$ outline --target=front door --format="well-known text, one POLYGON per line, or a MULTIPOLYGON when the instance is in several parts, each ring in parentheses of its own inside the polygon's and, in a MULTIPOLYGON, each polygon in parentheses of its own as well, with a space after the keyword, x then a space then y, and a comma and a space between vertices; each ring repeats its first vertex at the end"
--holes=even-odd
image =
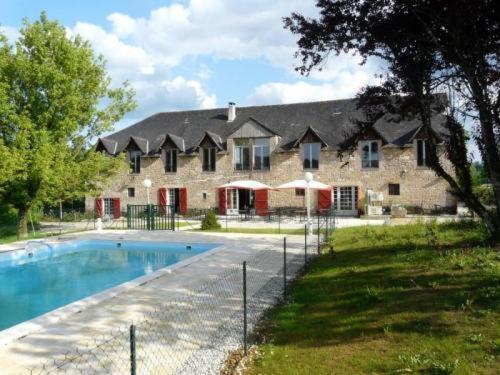
POLYGON ((357 187, 351 186, 344 186, 340 187, 334 187, 334 201, 337 214, 342 215, 357 216, 357 195, 358 191, 357 187))
POLYGON ((239 189, 238 192, 238 201, 239 209, 242 210, 250 210, 255 208, 254 201, 255 203, 254 195, 254 191, 247 189, 239 189))
POLYGON ((180 189, 176 188, 172 188, 167 190, 169 195, 168 198, 168 205, 172 206, 174 207, 174 211, 175 213, 179 213, 180 209, 180 189))

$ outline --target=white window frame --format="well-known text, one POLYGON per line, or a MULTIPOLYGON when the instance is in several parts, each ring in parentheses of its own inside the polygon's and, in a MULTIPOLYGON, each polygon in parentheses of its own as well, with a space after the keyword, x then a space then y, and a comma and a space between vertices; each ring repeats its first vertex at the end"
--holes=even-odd
POLYGON ((427 163, 427 159, 426 150, 428 146, 427 145, 427 140, 425 139, 417 139, 416 141, 415 139, 416 149, 416 157, 417 167, 421 168, 425 168, 428 167, 427 163), (419 142, 422 142, 422 160, 423 162, 420 166, 418 162, 419 148, 419 142))
POLYGON ((318 170, 320 165, 320 163, 321 143, 317 142, 308 142, 302 144, 303 154, 302 164, 304 170, 318 170), (313 167, 313 160, 312 156, 313 152, 313 145, 317 145, 318 149, 318 165, 317 167, 313 167), (309 158, 310 166, 308 167, 304 167, 306 156, 306 145, 310 145, 309 150, 309 158))
POLYGON ((133 171, 131 167, 131 170, 130 173, 133 174, 140 174, 141 168, 141 160, 142 152, 139 150, 131 150, 133 151, 129 151, 129 155, 130 163, 131 166, 133 165, 133 171), (137 160, 138 162, 138 169, 137 166, 137 160))
POLYGON ((253 150, 253 169, 256 170, 269 170, 270 168, 270 143, 268 138, 256 138, 254 139, 253 150), (263 151, 267 148, 269 163, 266 167, 264 164, 264 153, 263 151), (260 168, 255 168, 256 164, 257 156, 260 160, 260 168), (256 142, 260 140, 266 142, 266 144, 258 144, 256 142), (257 149, 261 149, 261 154, 258 156, 256 151, 257 149))
POLYGON ((362 168, 367 169, 371 169, 369 168, 375 169, 379 168, 380 164, 380 146, 378 141, 376 140, 368 140, 364 141, 360 141, 360 155, 362 168), (377 159, 373 158, 373 154, 372 147, 374 143, 377 145, 377 159), (368 145, 368 159, 363 159, 364 153, 363 149, 367 145, 368 145), (365 166, 365 161, 368 161, 369 165, 370 166, 365 166), (373 162, 377 161, 377 166, 373 166, 373 162))
POLYGON ((114 202, 113 198, 103 198, 104 211, 104 215, 106 215, 110 217, 113 217, 114 215, 114 202))
POLYGON ((165 173, 175 173, 177 172, 178 160, 178 150, 174 148, 169 148, 164 150, 165 154, 165 173), (170 167, 175 170, 171 170, 167 171, 167 167, 170 162, 170 167), (176 162, 174 164, 174 159, 175 161, 176 162), (175 164, 175 169, 174 166, 174 165, 175 164))
POLYGON ((205 172, 214 172, 216 171, 216 167, 217 151, 216 147, 204 147, 206 148, 202 148, 202 156, 201 154, 202 160, 202 170, 205 172), (204 157, 205 153, 205 149, 208 153, 208 163, 205 163, 205 159, 204 157), (214 160, 212 160, 212 151, 213 149, 214 156, 214 160), (212 164, 213 161, 213 169, 210 168, 212 164), (208 166, 208 169, 204 169, 205 166, 208 166))
POLYGON ((244 138, 240 139, 235 139, 234 142, 234 151, 233 156, 234 164, 233 162, 234 168, 234 170, 239 171, 244 171, 251 170, 250 140, 247 138, 244 138), (243 156, 245 147, 247 150, 248 148, 248 168, 243 168, 244 164, 243 162, 244 158, 243 156), (237 162, 237 156, 238 154, 242 168, 240 169, 236 168, 237 162), (235 144, 239 141, 241 142, 245 141, 248 142, 244 145, 239 145, 235 144))

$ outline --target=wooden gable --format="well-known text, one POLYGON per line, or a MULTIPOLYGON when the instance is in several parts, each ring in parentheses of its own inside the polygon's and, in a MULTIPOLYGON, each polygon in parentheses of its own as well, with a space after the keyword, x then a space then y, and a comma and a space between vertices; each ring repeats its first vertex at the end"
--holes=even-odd
POLYGON ((241 125, 236 131, 231 134, 228 138, 254 138, 271 137, 275 135, 275 134, 257 121, 251 118, 241 125))

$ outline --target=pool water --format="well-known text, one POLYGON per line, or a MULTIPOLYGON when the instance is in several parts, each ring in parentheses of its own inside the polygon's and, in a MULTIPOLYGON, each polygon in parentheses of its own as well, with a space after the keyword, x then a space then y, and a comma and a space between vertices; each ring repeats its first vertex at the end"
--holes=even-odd
POLYGON ((132 241, 84 240, 58 244, 52 246, 42 243, 29 245, 27 250, 0 254, 0 331, 73 302, 155 271, 211 249, 215 248, 218 244, 191 244, 132 241))

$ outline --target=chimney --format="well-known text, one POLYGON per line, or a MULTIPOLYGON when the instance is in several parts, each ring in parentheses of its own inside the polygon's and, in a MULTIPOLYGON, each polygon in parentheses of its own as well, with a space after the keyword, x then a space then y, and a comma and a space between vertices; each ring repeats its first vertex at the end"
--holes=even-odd
POLYGON ((228 109, 228 122, 231 122, 235 120, 236 116, 236 104, 233 102, 229 102, 228 109))

